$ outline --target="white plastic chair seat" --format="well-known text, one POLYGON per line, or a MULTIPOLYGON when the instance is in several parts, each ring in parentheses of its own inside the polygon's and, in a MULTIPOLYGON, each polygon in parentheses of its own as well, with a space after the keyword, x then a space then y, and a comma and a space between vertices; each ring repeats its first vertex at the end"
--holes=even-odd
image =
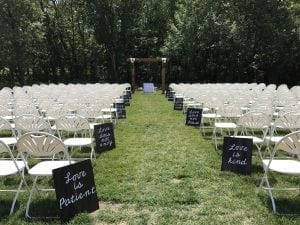
POLYGON ((65 140, 64 139, 64 144, 67 146, 78 146, 89 145, 93 143, 93 139, 91 138, 69 138, 65 140))
POLYGON ((264 138, 266 139, 266 140, 271 142, 276 143, 280 141, 284 136, 274 136, 272 137, 268 136, 264 138))
POLYGON ((93 130, 94 130, 94 127, 95 125, 99 125, 101 123, 89 123, 90 129, 93 130))
POLYGON ((57 118, 58 117, 48 116, 45 118, 49 121, 55 121, 57 118))
POLYGON ((111 119, 112 118, 111 114, 107 115, 104 115, 96 117, 94 118, 97 119, 111 119))
POLYGON ((222 122, 218 123, 219 122, 215 123, 215 127, 218 128, 230 129, 234 129, 238 126, 234 123, 230 122, 222 122))
MULTIPOLYGON (((71 164, 70 163, 69 161, 58 161, 52 160, 54 161, 44 161, 37 164, 28 171, 28 174, 35 176, 51 176, 52 174, 52 170, 58 168, 63 167, 71 164)), ((74 163, 72 160, 71 163, 74 163)))
MULTIPOLYGON (((293 175, 300 175, 300 161, 296 160, 284 159, 275 159, 277 160, 272 160, 270 166, 269 165, 269 170, 281 173, 293 175)), ((269 163, 269 159, 264 159, 263 161, 263 165, 264 169, 266 169, 269 163)))
MULTIPOLYGON (((18 168, 17 170, 16 166, 13 161, 9 160, 0 160, 0 176, 6 176, 15 174, 18 172, 18 168)), ((20 171, 24 169, 25 167, 25 163, 22 161, 15 161, 20 171)))
POLYGON ((202 114, 202 118, 206 118, 211 119, 216 118, 220 118, 221 116, 214 113, 204 113, 206 114, 202 114))
POLYGON ((253 143, 258 143, 256 144, 262 143, 265 141, 261 138, 253 136, 234 136, 232 137, 239 138, 243 138, 252 139, 253 141, 253 143))
POLYGON ((103 113, 107 113, 116 112, 116 109, 114 108, 104 108, 101 110, 103 113))
POLYGON ((11 115, 13 116, 5 116, 1 117, 7 120, 14 120, 15 116, 11 115))
POLYGON ((4 142, 5 144, 9 145, 13 145, 17 143, 17 138, 13 137, 1 137, 0 140, 4 142))

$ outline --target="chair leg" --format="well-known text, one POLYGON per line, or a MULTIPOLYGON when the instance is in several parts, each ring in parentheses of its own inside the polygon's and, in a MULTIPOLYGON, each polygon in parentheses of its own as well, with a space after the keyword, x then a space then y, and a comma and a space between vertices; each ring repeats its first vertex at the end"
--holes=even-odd
POLYGON ((215 146, 215 150, 218 150, 218 146, 216 132, 216 127, 214 127, 213 134, 212 135, 212 139, 214 139, 215 146))
POLYGON ((277 214, 277 211, 275 201, 271 187, 267 176, 266 171, 262 179, 258 189, 257 192, 258 193, 261 188, 262 188, 265 182, 266 186, 266 190, 268 191, 269 196, 271 200, 273 212, 275 214, 277 214))
POLYGON ((29 211, 31 200, 34 192, 36 188, 36 185, 38 177, 37 175, 34 179, 34 181, 32 187, 30 191, 30 194, 26 205, 26 209, 25 216, 26 218, 30 218, 29 211))
POLYGON ((264 182, 266 178, 266 173, 265 173, 262 179, 258 188, 257 189, 256 194, 258 194, 258 192, 262 189, 264 182))
POLYGON ((21 189, 23 185, 23 180, 21 177, 21 180, 19 184, 18 189, 16 191, 15 197, 14 197, 11 208, 9 216, 11 216, 13 213, 16 201, 19 195, 21 189))
POLYGON ((204 123, 201 123, 200 126, 200 133, 202 130, 202 135, 204 136, 207 134, 205 132, 204 123))
POLYGON ((269 196, 271 200, 273 211, 274 214, 278 213, 277 212, 276 207, 275 200, 273 196, 272 190, 271 189, 267 176, 266 177, 266 181, 265 179, 268 190, 269 196))
POLYGON ((90 157, 91 161, 94 157, 95 160, 96 158, 94 147, 92 143, 91 146, 91 150, 90 157))

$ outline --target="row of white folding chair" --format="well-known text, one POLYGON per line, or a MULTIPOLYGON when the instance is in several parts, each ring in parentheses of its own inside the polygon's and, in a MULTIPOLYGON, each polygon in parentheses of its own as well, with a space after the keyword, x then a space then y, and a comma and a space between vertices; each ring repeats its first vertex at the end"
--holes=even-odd
POLYGON ((266 137, 269 131, 269 127, 272 120, 272 117, 268 114, 262 111, 251 111, 242 115, 238 120, 236 124, 236 129, 235 129, 233 137, 244 138, 252 139, 253 143, 256 147, 257 148, 260 159, 262 159, 265 154, 261 152, 263 145, 267 145, 266 141, 266 137))
POLYGON ((215 148, 217 149, 218 148, 218 144, 217 139, 218 139, 217 134, 220 130, 220 132, 223 137, 223 131, 225 130, 229 136, 230 136, 233 131, 237 128, 236 121, 241 117, 243 112, 242 111, 241 107, 232 105, 223 105, 223 106, 217 109, 216 111, 216 115, 215 119, 213 132, 212 137, 215 143, 215 148))
POLYGON ((83 117, 78 115, 73 114, 71 115, 62 115, 55 120, 55 127, 50 125, 51 124, 42 117, 33 115, 23 115, 16 118, 15 122, 15 126, 14 130, 9 122, 2 118, 0 118, 0 131, 9 131, 12 135, 9 137, 0 137, 0 140, 4 141, 5 143, 14 147, 19 137, 28 132, 32 132, 43 131, 49 133, 58 133, 59 137, 63 138, 65 141, 67 146, 71 148, 76 147, 89 146, 91 150, 89 158, 92 159, 96 156, 94 150, 92 128, 87 119, 83 117), (73 136, 65 136, 71 132, 73 136), (82 139, 78 138, 79 136, 83 137, 82 139))
POLYGON ((276 144, 284 135, 295 131, 300 130, 300 111, 298 110, 296 111, 292 111, 285 113, 281 115, 277 118, 275 120, 270 126, 270 130, 269 134, 265 138, 268 144, 268 146, 271 144, 276 144))
MULTIPOLYGON (((240 134, 245 134, 248 136, 243 130, 260 130, 260 140, 253 138, 255 144, 259 142, 260 144, 262 143, 266 144, 268 150, 269 146, 275 144, 286 134, 300 129, 300 111, 295 111, 289 112, 284 114, 278 117, 273 123, 272 116, 264 111, 250 111, 240 116, 236 123, 229 121, 225 123, 219 123, 218 121, 214 123, 213 139, 215 143, 215 148, 218 149, 217 135, 216 134, 217 129, 226 129, 230 131, 236 130, 234 135, 238 135, 239 133, 239 129, 243 128, 242 132, 240 134)), ((257 145, 259 153, 261 157, 260 150, 262 148, 257 145)), ((230 135, 229 131, 226 135, 230 135)), ((253 137, 254 132, 252 132, 253 137)))

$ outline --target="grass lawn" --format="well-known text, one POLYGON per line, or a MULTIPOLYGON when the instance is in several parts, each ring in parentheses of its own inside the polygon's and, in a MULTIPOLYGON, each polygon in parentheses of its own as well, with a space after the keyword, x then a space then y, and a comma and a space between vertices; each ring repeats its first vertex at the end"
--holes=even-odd
MULTIPOLYGON (((131 102, 131 106, 126 108, 127 112, 127 119, 119 121, 115 130, 116 148, 98 155, 93 164, 96 185, 100 206, 100 210, 90 214, 79 214, 68 224, 117 224, 121 225, 138 224, 157 224, 161 225, 188 224, 263 224, 300 224, 300 217, 276 216, 272 213, 272 207, 266 191, 261 191, 257 194, 256 189, 263 174, 261 165, 257 157, 253 157, 253 173, 249 176, 220 171, 222 154, 214 150, 213 142, 209 139, 202 137, 198 128, 185 126, 185 117, 182 112, 173 110, 173 105, 161 93, 148 94, 136 91, 131 102)), ((24 213, 27 195, 23 192, 19 198, 15 212, 12 217, 7 217, 12 196, 0 193, 0 224, 60 224, 59 219, 49 220, 24 220, 24 213)), ((34 199, 32 206, 39 214, 55 214, 55 194, 34 199)), ((284 195, 280 200, 279 210, 300 211, 300 200, 299 195, 284 195)), ((277 182, 283 182, 282 179, 276 177, 277 182)), ((292 178, 299 183, 299 179, 292 178)), ((0 182, 1 188, 5 185, 0 182)))

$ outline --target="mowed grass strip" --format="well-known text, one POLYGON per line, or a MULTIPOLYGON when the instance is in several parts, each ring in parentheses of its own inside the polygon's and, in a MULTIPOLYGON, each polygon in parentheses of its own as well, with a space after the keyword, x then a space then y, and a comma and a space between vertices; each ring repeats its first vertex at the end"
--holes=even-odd
MULTIPOLYGON (((274 216, 267 193, 263 191, 256 195, 257 187, 263 174, 261 165, 257 157, 253 157, 253 172, 251 176, 247 176, 221 171, 221 153, 214 150, 214 145, 210 139, 202 137, 198 128, 185 126, 185 117, 182 112, 173 110, 173 103, 168 101, 161 93, 147 94, 140 92, 136 92, 131 101, 131 106, 126 108, 127 112, 127 118, 119 121, 115 128, 116 148, 97 155, 97 159, 93 163, 95 180, 101 209, 91 214, 81 214, 75 217, 69 224, 117 224, 121 225, 138 224, 228 224, 300 224, 300 217, 274 216)), ((26 197, 23 193, 19 201, 16 214, 10 218, 3 216, 0 220, 0 224, 44 224, 46 221, 28 220, 23 219, 26 197)), ((292 195, 282 200, 283 209, 288 210, 299 209, 300 196, 292 195)), ((39 204, 39 211, 48 212, 47 204, 39 204)), ((60 224, 58 220, 47 220, 47 224, 60 224)), ((295 178, 292 182, 299 182, 295 178)), ((47 200, 53 203, 56 201, 47 200)))

